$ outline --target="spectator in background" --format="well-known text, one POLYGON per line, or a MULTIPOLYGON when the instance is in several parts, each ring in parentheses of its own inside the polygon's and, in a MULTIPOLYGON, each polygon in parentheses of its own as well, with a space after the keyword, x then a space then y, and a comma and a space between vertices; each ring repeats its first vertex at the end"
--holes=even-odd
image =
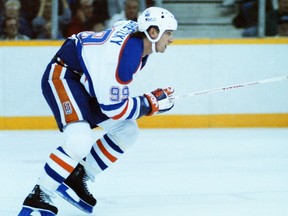
POLYGON ((277 23, 279 24, 278 29, 278 35, 280 36, 284 36, 288 37, 288 15, 286 15, 281 17, 280 16, 280 21, 277 23))
POLYGON ((78 4, 77 9, 72 17, 72 19, 70 23, 67 28, 67 30, 65 36, 68 37, 72 35, 72 34, 76 34, 83 31, 92 31, 99 32, 105 29, 105 22, 109 19, 107 1, 103 0, 78 0, 78 4))
MULTIPOLYGON (((39 39, 51 39, 51 34, 47 34, 47 29, 50 28, 51 30, 51 25, 52 5, 52 0, 40 0, 40 5, 39 10, 37 16, 33 19, 32 23, 34 32, 36 33, 36 38, 39 39)), ((62 5, 62 12, 58 17, 58 34, 57 39, 62 39, 63 37, 63 32, 66 26, 70 23, 71 19, 71 11, 68 4, 66 0, 61 0, 62 5)))
MULTIPOLYGON (((110 17, 115 16, 113 15, 118 14, 124 11, 125 5, 125 1, 127 0, 107 0, 108 6, 108 12, 110 17)), ((143 11, 148 7, 149 4, 149 7, 154 6, 156 4, 154 0, 139 0, 140 9, 138 10, 143 11)), ((160 0, 156 1, 158 2, 160 0)), ((159 4, 158 6, 160 6, 159 4)))
POLYGON ((162 5, 162 0, 146 0, 144 4, 140 6, 140 10, 142 11, 146 8, 145 7, 149 8, 147 7, 154 7, 152 6, 161 7, 162 5), (143 10, 143 6, 145 6, 144 8, 143 10), (146 6, 145 4, 146 2, 146 6))
POLYGON ((76 10, 77 10, 78 2, 78 0, 67 0, 67 2, 70 8, 72 15, 74 15, 76 10))
POLYGON ((125 2, 124 9, 122 12, 117 14, 113 15, 109 22, 108 21, 107 27, 110 28, 119 20, 130 20, 137 21, 137 19, 140 13, 140 5, 138 0, 126 0, 125 2))
MULTIPOLYGON (((52 30, 51 21, 49 21, 45 23, 41 32, 37 35, 37 39, 52 39, 52 35, 51 30, 52 30)), ((64 38, 62 34, 60 33, 59 33, 56 39, 59 39, 60 40, 64 38)))
POLYGON ((68 25, 65 36, 68 37, 72 35, 83 31, 88 30, 88 26, 91 21, 92 23, 93 11, 93 0, 79 0, 78 3, 77 9, 72 17, 71 21, 68 25))
POLYGON ((266 17, 266 36, 288 36, 288 0, 279 0, 278 3, 278 9, 276 9, 268 13, 266 17))
POLYGON ((32 24, 31 24, 33 19, 37 16, 38 10, 40 6, 40 0, 20 0, 21 6, 20 14, 30 23, 32 30, 32 24))
POLYGON ((25 35, 30 38, 32 37, 33 33, 31 23, 30 23, 20 14, 21 4, 19 0, 7 0, 4 4, 4 9, 2 17, 1 15, 0 24, 1 28, 0 30, 0 34, 2 34, 4 33, 4 29, 2 28, 4 20, 8 19, 9 18, 14 18, 18 20, 18 30, 20 34, 25 35))
POLYGON ((102 31, 105 29, 107 21, 110 19, 108 5, 108 1, 106 0, 94 0, 93 6, 94 8, 94 13, 92 25, 92 28, 89 29, 96 32, 102 31))
POLYGON ((19 22, 17 18, 11 17, 5 17, 4 21, 3 19, 2 27, 4 32, 0 37, 1 40, 29 40, 30 38, 23 34, 19 33, 19 22))
MULTIPOLYGON (((239 4, 239 10, 238 14, 234 17, 232 22, 235 27, 238 28, 243 28, 242 37, 257 37, 258 33, 258 9, 259 5, 258 4, 258 0, 245 0, 239 4)), ((266 0, 266 4, 265 8, 266 12, 266 15, 273 11, 273 5, 272 0, 266 0)))
POLYGON ((4 7, 4 0, 0 0, 0 17, 4 16, 3 15, 4 7))

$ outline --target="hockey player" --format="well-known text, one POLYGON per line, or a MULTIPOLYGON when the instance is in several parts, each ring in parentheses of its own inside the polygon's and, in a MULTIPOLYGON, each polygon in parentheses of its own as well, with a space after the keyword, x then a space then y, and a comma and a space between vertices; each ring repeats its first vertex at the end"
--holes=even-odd
POLYGON ((91 213, 97 201, 87 189, 87 180, 93 180, 97 174, 103 171, 118 159, 136 140, 138 132, 137 119, 143 116, 149 116, 170 110, 174 106, 173 91, 171 87, 163 88, 138 96, 131 97, 129 90, 129 85, 133 80, 133 75, 144 67, 150 54, 154 52, 164 53, 168 45, 173 41, 172 32, 177 29, 177 22, 173 15, 165 9, 157 7, 146 8, 136 21, 118 21, 113 28, 102 32, 82 32, 67 39, 46 68, 42 80, 42 88, 43 94, 54 115, 60 130, 65 136, 64 144, 60 146, 51 153, 44 167, 43 172, 31 193, 25 199, 19 216, 26 216, 38 212, 43 216, 53 216, 57 214, 58 210, 51 200, 54 196, 55 192, 75 206, 87 213, 91 213), (91 129, 98 126, 103 128, 107 133, 96 141, 92 140, 91 129))

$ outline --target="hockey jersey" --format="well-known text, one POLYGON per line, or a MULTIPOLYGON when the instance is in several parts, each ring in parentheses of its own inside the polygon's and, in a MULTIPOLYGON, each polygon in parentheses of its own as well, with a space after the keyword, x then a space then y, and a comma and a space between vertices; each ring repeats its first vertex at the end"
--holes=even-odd
POLYGON ((72 37, 75 41, 81 66, 84 71, 81 81, 91 96, 96 97, 103 113, 109 117, 115 119, 137 119, 139 116, 141 107, 141 103, 143 103, 143 96, 131 97, 129 93, 129 83, 131 83, 133 79, 133 75, 143 68, 147 60, 148 56, 143 57, 144 43, 142 39, 131 37, 130 34, 138 30, 138 26, 137 22, 131 21, 121 21, 112 28, 102 32, 82 32, 72 37))

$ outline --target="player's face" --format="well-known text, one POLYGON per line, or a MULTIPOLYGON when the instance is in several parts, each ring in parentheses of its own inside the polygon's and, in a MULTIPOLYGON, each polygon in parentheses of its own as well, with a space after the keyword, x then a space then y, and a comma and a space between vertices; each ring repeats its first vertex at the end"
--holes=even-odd
POLYGON ((166 30, 163 34, 160 39, 156 44, 156 51, 162 53, 164 53, 168 45, 173 42, 172 31, 173 30, 166 30))

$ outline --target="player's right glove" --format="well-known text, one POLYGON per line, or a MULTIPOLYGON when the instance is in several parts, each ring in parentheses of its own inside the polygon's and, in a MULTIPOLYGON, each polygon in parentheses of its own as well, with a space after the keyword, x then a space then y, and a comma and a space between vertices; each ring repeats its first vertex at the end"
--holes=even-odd
POLYGON ((151 112, 146 115, 149 116, 156 114, 159 114, 170 110, 174 105, 174 99, 172 96, 174 89, 170 87, 166 87, 168 88, 159 88, 149 93, 144 94, 144 95, 147 99, 151 108, 151 112))

